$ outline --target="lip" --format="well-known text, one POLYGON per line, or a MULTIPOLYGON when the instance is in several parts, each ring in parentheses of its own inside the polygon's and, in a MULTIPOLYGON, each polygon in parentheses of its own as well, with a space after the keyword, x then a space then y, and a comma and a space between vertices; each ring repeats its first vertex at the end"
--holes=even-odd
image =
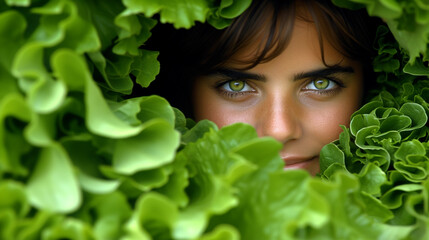
POLYGON ((286 165, 285 165, 284 169, 308 169, 315 164, 318 164, 318 156, 315 156, 311 157, 284 157, 283 159, 286 165))

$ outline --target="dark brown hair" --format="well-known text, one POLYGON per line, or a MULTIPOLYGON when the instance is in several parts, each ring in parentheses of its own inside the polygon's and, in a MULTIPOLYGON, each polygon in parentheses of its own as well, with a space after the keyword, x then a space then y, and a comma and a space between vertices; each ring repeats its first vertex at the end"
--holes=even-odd
POLYGON ((374 54, 372 46, 377 24, 373 24, 374 19, 370 19, 365 10, 349 10, 337 7, 329 0, 253 0, 251 6, 228 27, 220 31, 207 24, 200 23, 189 30, 175 30, 171 26, 160 24, 154 30, 148 46, 160 51, 161 73, 158 77, 154 88, 160 90, 155 93, 165 96, 173 106, 176 106, 190 117, 192 108, 191 97, 192 81, 195 77, 210 73, 232 59, 234 55, 256 43, 256 52, 252 57, 241 62, 243 69, 249 69, 261 63, 267 62, 279 55, 287 46, 291 38, 294 24, 296 19, 314 23, 318 33, 322 59, 325 64, 323 44, 326 40, 339 52, 348 58, 362 62, 366 81, 371 78, 371 59, 374 54))

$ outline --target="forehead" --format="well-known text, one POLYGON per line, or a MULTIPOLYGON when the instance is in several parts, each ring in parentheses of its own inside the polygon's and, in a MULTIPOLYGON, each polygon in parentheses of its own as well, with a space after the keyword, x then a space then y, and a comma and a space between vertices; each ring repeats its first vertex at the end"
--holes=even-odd
MULTIPOLYGON (((314 23, 309 21, 304 20, 299 17, 295 19, 291 33, 290 40, 280 54, 271 60, 257 65, 256 68, 260 65, 266 65, 279 62, 277 65, 290 68, 291 66, 295 66, 299 68, 306 68, 311 66, 318 67, 324 66, 324 61, 329 65, 340 64, 342 61, 349 60, 340 53, 325 39, 318 32, 314 23)), ((251 61, 261 52, 260 43, 264 41, 260 37, 254 39, 250 45, 238 52, 225 62, 224 67, 233 68, 239 69, 245 67, 245 63, 251 61)))
POLYGON ((311 4, 303 1, 294 1, 293 4, 282 5, 276 10, 274 5, 269 5, 262 10, 257 16, 257 24, 250 26, 247 21, 241 23, 246 25, 244 33, 235 35, 239 40, 233 41, 232 48, 236 50, 231 52, 224 60, 222 65, 229 64, 242 65, 242 69, 247 66, 262 63, 270 60, 278 55, 291 44, 292 40, 300 42, 306 42, 298 45, 309 47, 315 53, 319 52, 320 55, 326 55, 325 51, 330 50, 331 46, 327 42, 334 44, 338 41, 337 36, 332 36, 332 31, 328 30, 333 27, 320 20, 324 19, 319 11, 314 12, 309 10, 315 8, 311 4), (326 49, 322 54, 321 49, 326 49))

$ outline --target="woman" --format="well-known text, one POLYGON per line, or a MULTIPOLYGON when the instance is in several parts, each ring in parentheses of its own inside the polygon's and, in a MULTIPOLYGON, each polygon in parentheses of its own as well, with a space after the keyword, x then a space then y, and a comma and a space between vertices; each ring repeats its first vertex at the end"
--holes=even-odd
MULTIPOLYGON (((191 113, 196 120, 208 119, 214 122, 220 127, 237 122, 244 122, 254 126, 260 136, 271 136, 283 144, 280 155, 284 160, 286 169, 301 168, 308 170, 313 175, 319 172, 319 152, 323 146, 337 139, 342 130, 340 126, 349 124, 351 114, 361 106, 365 86, 370 78, 373 31, 368 23, 370 19, 361 11, 350 11, 336 7, 330 1, 302 0, 293 1, 277 0, 264 1, 254 0, 250 7, 226 29, 218 30, 203 24, 188 31, 176 31, 174 36, 165 39, 174 39, 174 43, 162 43, 171 49, 161 49, 161 67, 166 70, 159 76, 170 80, 175 97, 169 99, 173 105, 180 99, 185 99, 185 105, 192 106, 191 113), (182 96, 193 96, 188 99, 182 96)), ((165 87, 165 81, 159 81, 165 87)), ((187 110, 179 105, 179 109, 187 110)))

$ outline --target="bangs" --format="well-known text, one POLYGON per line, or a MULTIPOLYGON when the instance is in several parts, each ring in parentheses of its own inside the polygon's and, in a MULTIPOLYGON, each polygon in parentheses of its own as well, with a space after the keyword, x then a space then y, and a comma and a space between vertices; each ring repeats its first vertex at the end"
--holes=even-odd
POLYGON ((209 49, 211 59, 223 59, 223 62, 207 62, 207 65, 214 67, 221 65, 227 60, 233 61, 233 62, 243 66, 243 69, 249 69, 261 63, 270 61, 281 53, 288 44, 291 38, 295 19, 295 2, 282 0, 274 1, 266 1, 256 0, 254 4, 228 28, 223 33, 215 44, 209 49), (234 56, 252 48, 253 51, 246 53, 247 57, 241 60, 234 60, 234 56))
POLYGON ((326 1, 306 1, 306 6, 312 19, 307 19, 307 21, 314 22, 318 35, 322 59, 325 64, 324 51, 324 39, 326 39, 333 48, 344 56, 351 59, 359 61, 368 61, 374 54, 373 47, 372 49, 374 36, 371 36, 371 32, 376 32, 369 29, 371 25, 369 22, 369 17, 365 10, 351 11, 346 9, 335 7, 329 0, 327 4, 326 1))
POLYGON ((256 0, 246 11, 218 36, 214 37, 215 41, 205 45, 204 57, 200 59, 199 74, 215 70, 228 62, 243 66, 242 70, 250 69, 261 63, 268 62, 282 53, 290 41, 296 19, 308 22, 314 23, 318 35, 322 60, 325 65, 324 50, 324 40, 345 57, 361 61, 367 61, 368 57, 372 55, 372 37, 363 33, 368 32, 367 24, 361 21, 367 18, 365 11, 351 11, 335 7, 330 0, 314 1, 309 0, 293 1, 280 0, 270 1, 256 0), (245 57, 238 60, 233 58, 239 53, 245 57), (207 45, 212 46, 207 49, 207 45))

